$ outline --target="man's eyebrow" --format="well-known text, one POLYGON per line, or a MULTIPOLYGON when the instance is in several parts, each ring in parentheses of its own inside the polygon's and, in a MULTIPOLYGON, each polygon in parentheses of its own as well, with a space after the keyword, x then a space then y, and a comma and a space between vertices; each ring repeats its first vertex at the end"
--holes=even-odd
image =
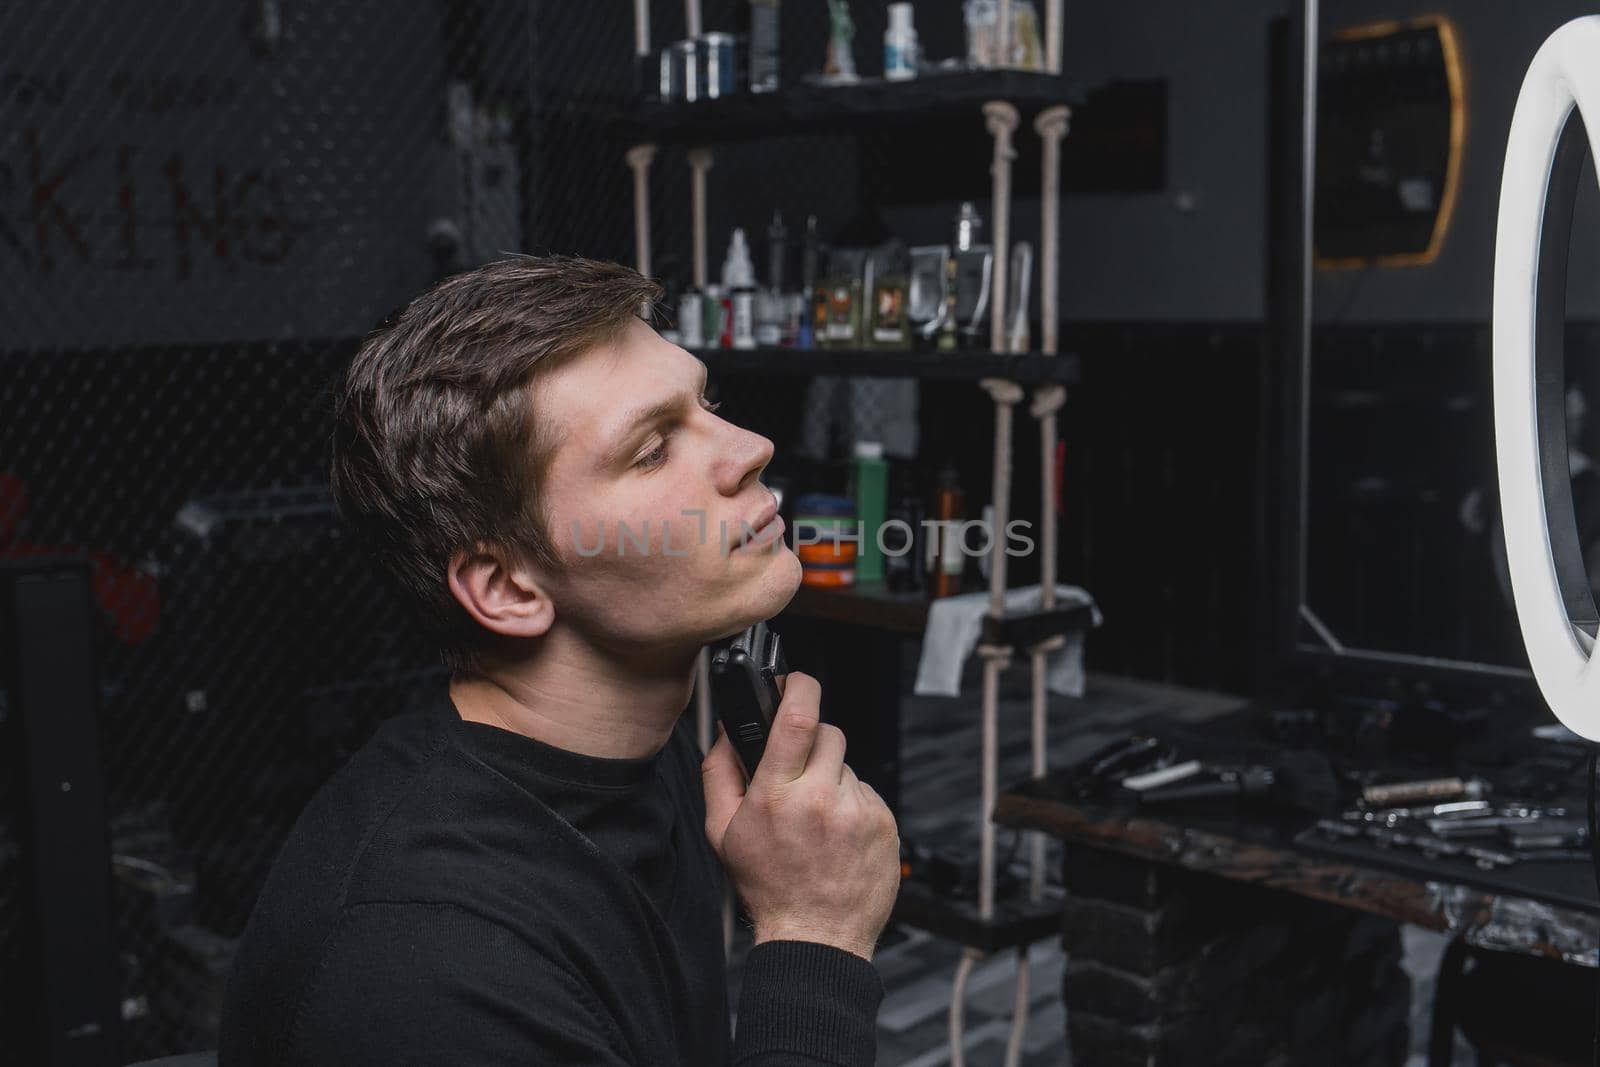
POLYGON ((681 393, 667 399, 630 412, 621 422, 624 428, 606 449, 599 464, 603 468, 611 468, 621 459, 621 455, 634 440, 640 429, 672 416, 680 415, 702 397, 708 380, 709 369, 703 361, 697 360, 701 370, 699 387, 693 396, 687 393, 681 393))

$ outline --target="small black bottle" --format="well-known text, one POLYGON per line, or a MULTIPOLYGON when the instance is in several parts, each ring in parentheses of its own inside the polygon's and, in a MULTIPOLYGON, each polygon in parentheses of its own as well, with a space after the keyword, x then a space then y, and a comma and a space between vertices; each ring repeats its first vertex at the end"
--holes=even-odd
POLYGON ((922 524, 925 514, 922 495, 915 483, 915 466, 910 463, 892 463, 890 471, 890 491, 882 537, 885 586, 892 593, 920 593, 926 590, 924 566, 926 532, 922 524))

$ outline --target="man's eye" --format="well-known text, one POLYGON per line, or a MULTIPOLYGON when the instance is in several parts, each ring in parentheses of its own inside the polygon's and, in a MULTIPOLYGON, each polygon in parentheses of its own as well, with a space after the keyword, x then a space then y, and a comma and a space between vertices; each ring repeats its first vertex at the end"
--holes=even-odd
POLYGON ((650 450, 639 458, 638 465, 648 469, 658 467, 665 462, 667 455, 667 441, 663 439, 650 450))

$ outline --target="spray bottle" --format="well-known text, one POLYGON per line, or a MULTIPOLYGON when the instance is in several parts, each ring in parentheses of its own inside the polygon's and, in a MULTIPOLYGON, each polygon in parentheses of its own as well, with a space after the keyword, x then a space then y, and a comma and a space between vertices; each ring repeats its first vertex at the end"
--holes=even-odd
POLYGON ((738 349, 752 349, 756 347, 755 328, 755 291, 753 267, 744 229, 734 228, 722 273, 723 286, 730 299, 732 347, 738 349))

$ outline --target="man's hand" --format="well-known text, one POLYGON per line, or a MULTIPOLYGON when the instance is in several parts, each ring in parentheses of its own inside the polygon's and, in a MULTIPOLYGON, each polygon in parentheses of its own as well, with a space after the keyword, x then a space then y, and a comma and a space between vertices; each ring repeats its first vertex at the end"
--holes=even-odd
POLYGON ((829 944, 869 960, 898 893, 900 877, 899 842, 895 820, 880 796, 844 763, 845 739, 839 728, 819 722, 820 685, 810 675, 789 673, 760 764, 747 788, 735 752, 723 733, 703 762, 707 835, 753 920, 755 941, 796 940, 829 944))

